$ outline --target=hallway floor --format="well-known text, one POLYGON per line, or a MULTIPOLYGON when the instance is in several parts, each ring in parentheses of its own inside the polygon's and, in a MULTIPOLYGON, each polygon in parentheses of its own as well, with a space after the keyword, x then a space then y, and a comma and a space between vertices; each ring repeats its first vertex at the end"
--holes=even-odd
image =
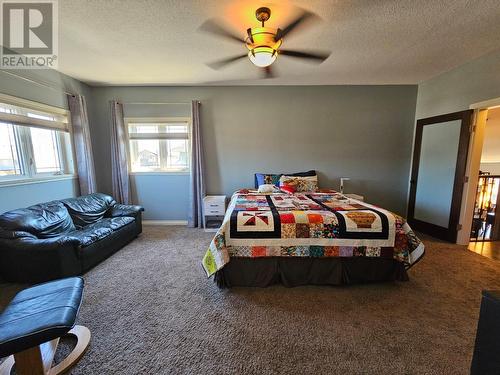
POLYGON ((479 254, 494 260, 500 260, 500 241, 492 241, 490 242, 470 242, 468 249, 479 254))

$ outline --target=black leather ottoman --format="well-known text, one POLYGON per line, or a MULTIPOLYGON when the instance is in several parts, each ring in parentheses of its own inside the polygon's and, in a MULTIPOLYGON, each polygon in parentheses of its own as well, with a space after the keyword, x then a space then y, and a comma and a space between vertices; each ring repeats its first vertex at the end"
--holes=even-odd
POLYGON ((476 337, 474 353, 471 366, 471 375, 496 375, 500 374, 500 291, 488 291, 484 290, 481 304, 480 313, 476 337))
POLYGON ((85 327, 75 325, 83 294, 84 282, 81 277, 73 277, 40 284, 24 290, 18 293, 0 316, 0 358, 10 356, 0 367, 0 375, 9 374, 15 362, 17 375, 30 374, 59 374, 67 370, 79 360, 87 348, 90 340, 90 331, 85 327), (72 335, 77 337, 78 341, 74 350, 62 361, 57 366, 51 367, 60 337, 65 335, 72 335))

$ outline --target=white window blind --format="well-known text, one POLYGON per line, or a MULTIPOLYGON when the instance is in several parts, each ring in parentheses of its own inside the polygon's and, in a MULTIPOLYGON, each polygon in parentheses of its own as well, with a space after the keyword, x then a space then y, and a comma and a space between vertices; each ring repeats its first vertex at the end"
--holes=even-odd
POLYGON ((74 175, 74 164, 70 130, 69 112, 67 110, 0 94, 0 185, 6 183, 15 183, 44 178, 70 176, 74 175))
MULTIPOLYGON (((25 126, 43 128, 69 132, 69 123, 67 114, 62 111, 51 111, 43 110, 41 105, 38 109, 34 104, 28 105, 24 102, 22 106, 10 103, 8 99, 0 97, 0 121, 20 126, 25 126)), ((21 99, 17 99, 16 101, 21 101, 21 99)))
POLYGON ((126 121, 128 130, 129 144, 129 161, 132 172, 160 172, 164 173, 175 172, 184 172, 189 171, 190 149, 189 150, 190 118, 127 118, 126 121))
POLYGON ((189 139, 189 134, 188 121, 183 122, 174 122, 154 124, 152 123, 135 123, 129 122, 129 139, 189 139))

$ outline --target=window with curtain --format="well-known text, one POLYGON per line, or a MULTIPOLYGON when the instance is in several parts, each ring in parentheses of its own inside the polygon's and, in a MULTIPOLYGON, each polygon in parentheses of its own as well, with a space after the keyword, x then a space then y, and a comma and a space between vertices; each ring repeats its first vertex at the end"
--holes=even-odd
POLYGON ((125 118, 128 131, 129 143, 130 172, 161 172, 165 173, 188 172, 190 168, 190 154, 189 143, 190 119, 186 118, 125 118))
POLYGON ((73 153, 70 134, 69 112, 63 109, 0 94, 0 183, 52 178, 74 175, 73 153))

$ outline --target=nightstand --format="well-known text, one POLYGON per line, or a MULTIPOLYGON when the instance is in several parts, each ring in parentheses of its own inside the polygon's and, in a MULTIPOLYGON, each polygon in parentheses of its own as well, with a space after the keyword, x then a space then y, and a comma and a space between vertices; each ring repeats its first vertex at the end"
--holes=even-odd
POLYGON ((364 196, 363 196, 356 194, 343 194, 347 197, 351 199, 354 199, 360 201, 364 201, 364 196))
POLYGON ((222 224, 224 217, 226 209, 226 196, 222 195, 209 195, 204 197, 203 204, 204 226, 206 231, 217 231, 222 224))

